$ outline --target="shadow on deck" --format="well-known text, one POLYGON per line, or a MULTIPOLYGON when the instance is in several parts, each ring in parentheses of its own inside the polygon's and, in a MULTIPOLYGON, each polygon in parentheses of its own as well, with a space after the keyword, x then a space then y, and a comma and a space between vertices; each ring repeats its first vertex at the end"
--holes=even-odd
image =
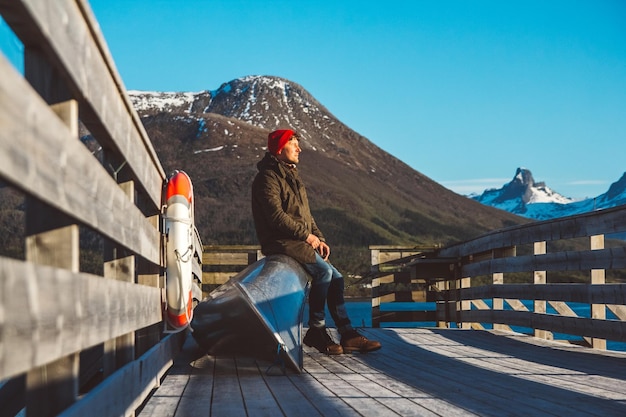
POLYGON ((270 376, 265 373, 270 363, 250 358, 205 355, 190 337, 162 385, 141 410, 140 416, 232 415, 237 416, 318 416, 339 415, 368 416, 404 415, 489 416, 515 415, 626 416, 626 354, 594 350, 545 341, 517 334, 464 330, 414 329, 388 329, 363 329, 367 336, 381 340, 384 349, 365 355, 356 354, 330 357, 305 348, 304 371, 301 375, 289 370, 286 376, 270 376))

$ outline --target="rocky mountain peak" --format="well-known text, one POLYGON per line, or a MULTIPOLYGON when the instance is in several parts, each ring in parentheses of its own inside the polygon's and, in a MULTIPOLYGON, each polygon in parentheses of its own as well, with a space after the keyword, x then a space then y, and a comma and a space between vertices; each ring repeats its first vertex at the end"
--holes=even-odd
POLYGON ((532 172, 528 169, 519 167, 512 180, 499 189, 493 189, 487 190, 482 194, 473 198, 481 203, 499 208, 508 211, 523 215, 527 210, 527 205, 537 203, 546 203, 567 204, 573 200, 554 191, 543 182, 535 182, 532 172))
POLYGON ((332 146, 333 138, 332 127, 337 124, 335 117, 300 85, 291 81, 279 77, 261 76, 247 76, 222 84, 219 89, 211 92, 211 101, 206 112, 215 113, 247 122, 252 125, 269 131, 280 128, 291 128, 299 132, 305 144, 314 149, 332 146))
POLYGON ((607 192, 596 197, 578 201, 565 197, 549 188, 544 182, 535 182, 530 170, 523 168, 518 168, 512 181, 506 184, 500 189, 488 189, 480 195, 471 197, 479 202, 532 219, 543 220, 583 213, 616 206, 626 204, 626 173, 616 182, 612 184, 607 192))

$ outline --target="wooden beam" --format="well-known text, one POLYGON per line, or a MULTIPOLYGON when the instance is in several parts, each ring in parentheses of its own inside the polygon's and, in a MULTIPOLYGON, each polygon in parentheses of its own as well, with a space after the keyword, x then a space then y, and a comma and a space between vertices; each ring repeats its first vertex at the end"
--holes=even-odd
POLYGON ((173 359, 180 350, 183 340, 187 333, 183 332, 168 336, 154 346, 139 358, 118 370, 99 386, 88 393, 79 401, 63 413, 63 417, 81 417, 85 416, 96 417, 121 416, 133 416, 136 410, 159 384, 161 379, 173 363, 173 359))
POLYGON ((455 245, 449 246, 439 251, 439 256, 446 257, 463 257, 498 248, 531 244, 538 241, 552 241, 562 239, 569 239, 594 235, 616 233, 626 231, 626 206, 622 205, 614 208, 540 222, 534 222, 488 233, 470 241, 455 245))
POLYGON ((595 269, 626 269, 626 247, 615 247, 600 250, 556 252, 538 256, 532 255, 495 259, 463 265, 462 274, 468 276, 478 276, 501 272, 521 272, 537 270, 550 271, 581 271, 595 269))
POLYGON ((17 74, 4 57, 0 55, 0 123, 3 127, 0 131, 0 175, 28 194, 85 224, 98 230, 106 236, 156 264, 160 261, 159 244, 159 232, 127 198, 110 176, 72 132, 33 90, 23 78, 17 74))
POLYGON ((7 1, 0 1, 0 12, 23 43, 28 46, 36 45, 53 65, 79 103, 82 110, 82 121, 102 145, 117 149, 127 162, 142 187, 150 197, 157 212, 160 206, 162 185, 165 175, 158 158, 138 116, 131 104, 98 26, 86 0, 57 0, 52 2, 33 0, 7 1))
MULTIPOLYGON (((26 209, 26 261, 41 265, 62 268, 73 274, 79 272, 79 233, 78 226, 72 223, 70 218, 59 214, 57 210, 46 206, 35 200, 27 200, 26 209)), ((79 391, 79 355, 74 351, 60 357, 45 365, 33 367, 26 373, 26 402, 28 415, 45 417, 57 414, 76 401, 79 391)), ((52 109, 67 127, 71 134, 78 134, 77 104, 74 100, 58 104, 52 109)), ((37 69, 27 65, 26 72, 41 77, 31 81, 37 87, 37 82, 54 83, 56 76, 44 60, 36 60, 37 69)), ((41 333, 34 334, 43 348, 48 348, 46 337, 41 337, 41 333)), ((59 97, 55 97, 54 93, 64 94, 61 86, 60 91, 48 92, 50 101, 55 102, 59 97)), ((39 301, 31 305, 37 310, 41 310, 41 303, 39 301)))
POLYGON ((3 332, 0 332, 0 344, 4 347, 0 353, 0 380, 22 373, 34 367, 43 365, 96 344, 161 321, 161 289, 101 278, 96 276, 0 257, 0 291, 4 314, 2 318, 3 332))

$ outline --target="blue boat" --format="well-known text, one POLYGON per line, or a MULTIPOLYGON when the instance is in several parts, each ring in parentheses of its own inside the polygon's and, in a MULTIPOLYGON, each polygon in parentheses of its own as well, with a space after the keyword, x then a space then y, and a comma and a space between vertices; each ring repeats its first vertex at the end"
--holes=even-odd
POLYGON ((197 343, 209 353, 214 355, 227 354, 247 355, 270 361, 289 367, 297 372, 301 372, 303 364, 302 343, 302 323, 304 307, 309 286, 309 276, 301 265, 292 258, 284 255, 274 255, 264 258, 251 265, 209 294, 206 299, 196 306, 191 326, 193 330, 192 334, 197 343))

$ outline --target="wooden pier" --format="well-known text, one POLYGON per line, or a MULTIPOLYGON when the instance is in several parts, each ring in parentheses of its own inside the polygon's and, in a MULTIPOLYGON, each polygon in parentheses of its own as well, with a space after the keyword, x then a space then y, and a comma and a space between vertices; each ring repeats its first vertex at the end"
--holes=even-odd
MULTIPOLYGON (((626 353, 606 351, 607 342, 626 342, 626 243, 618 238, 626 232, 626 206, 494 231, 467 241, 425 252, 423 248, 393 249, 395 256, 372 246, 372 323, 377 326, 404 320, 436 323, 438 328, 367 328, 362 332, 384 344, 378 352, 330 357, 305 348, 304 371, 280 373, 280 367, 249 357, 207 356, 188 335, 164 333, 163 311, 165 258, 162 225, 162 189, 166 174, 131 102, 87 0, 0 0, 0 15, 23 46, 23 71, 16 70, 0 52, 0 184, 24 201, 23 229, 17 250, 0 254, 0 416, 54 417, 165 416, 469 416, 626 416, 626 353), (402 301, 435 302, 436 310, 407 312, 385 308, 402 301), (585 347, 554 341, 562 335, 576 336, 585 347), (79 137, 87 130, 98 146, 89 149, 79 137), (579 316, 572 305, 586 304, 589 314, 579 316), (100 242, 102 251, 87 245, 87 241, 100 242), (531 336, 510 332, 519 328, 531 336)), ((206 255, 202 286, 206 293, 259 256, 255 247, 229 247, 230 254, 219 254, 224 247, 214 247, 206 255)))
POLYGON ((305 346, 304 373, 298 374, 290 370, 284 375, 270 363, 246 357, 217 357, 204 354, 190 337, 162 383, 138 414, 142 417, 189 416, 395 416, 626 416, 626 353, 591 349, 509 332, 477 330, 409 328, 382 328, 378 329, 363 329, 364 334, 383 342, 383 349, 374 353, 327 356, 305 346))

